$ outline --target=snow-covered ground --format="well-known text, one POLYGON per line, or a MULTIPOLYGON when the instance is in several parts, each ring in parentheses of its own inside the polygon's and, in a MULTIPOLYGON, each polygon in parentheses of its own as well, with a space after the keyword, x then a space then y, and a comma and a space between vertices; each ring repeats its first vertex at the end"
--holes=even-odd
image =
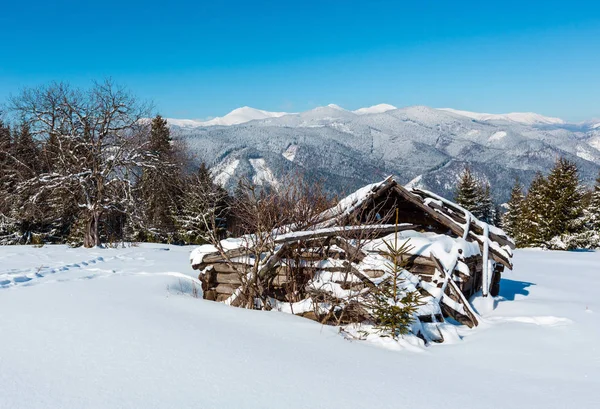
MULTIPOLYGON (((195 298, 199 285, 188 263, 191 247, 143 245, 120 249, 70 249, 64 246, 27 247, 0 247, 0 408, 437 408, 598 408, 600 380, 600 253, 575 253, 516 250, 514 272, 505 274, 495 310, 484 311, 485 323, 474 330, 458 328, 462 339, 428 348, 394 351, 361 341, 347 341, 334 328, 282 313, 243 310, 195 298)), ((475 301, 482 311, 491 306, 475 301)))

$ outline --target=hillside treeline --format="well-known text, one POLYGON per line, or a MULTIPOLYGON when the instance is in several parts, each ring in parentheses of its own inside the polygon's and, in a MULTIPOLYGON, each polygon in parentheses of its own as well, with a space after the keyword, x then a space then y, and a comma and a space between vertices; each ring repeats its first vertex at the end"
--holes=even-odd
POLYGON ((588 190, 580 181, 576 164, 561 157, 547 176, 537 173, 527 190, 518 179, 511 191, 511 197, 504 210, 494 205, 491 199, 489 184, 481 182, 466 168, 461 177, 457 187, 456 201, 480 219, 503 228, 515 241, 517 247, 539 247, 562 250, 600 248, 600 175, 592 190, 588 190))
POLYGON ((130 241, 149 241, 179 243, 199 243, 207 229, 218 229, 227 207, 228 194, 213 183, 206 167, 192 168, 191 162, 173 142, 165 119, 158 116, 149 121, 149 108, 138 101, 124 89, 107 80, 88 89, 77 89, 65 84, 55 84, 26 90, 10 100, 6 111, 12 124, 0 123, 0 244, 65 243, 90 247, 109 242, 130 241))

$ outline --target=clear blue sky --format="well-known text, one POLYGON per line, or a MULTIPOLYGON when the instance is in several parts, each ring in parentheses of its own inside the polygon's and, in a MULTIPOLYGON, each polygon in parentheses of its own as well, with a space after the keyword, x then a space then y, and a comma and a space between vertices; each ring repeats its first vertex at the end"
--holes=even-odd
POLYGON ((28 1, 5 1, 0 9, 0 102, 25 87, 60 79, 81 86, 108 76, 125 85, 141 98, 153 100, 157 111, 168 117, 199 118, 222 115, 243 104, 269 110, 299 111, 333 102, 349 109, 385 102, 399 106, 420 104, 485 112, 532 111, 576 121, 600 116, 600 5, 595 1, 524 1, 345 1, 152 1, 28 1))

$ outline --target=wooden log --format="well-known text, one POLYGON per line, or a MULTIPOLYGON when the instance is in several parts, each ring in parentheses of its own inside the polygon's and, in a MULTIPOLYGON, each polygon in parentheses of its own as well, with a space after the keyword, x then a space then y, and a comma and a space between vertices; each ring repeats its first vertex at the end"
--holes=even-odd
MULTIPOLYGON (((231 259, 232 258, 253 254, 250 249, 244 247, 244 248, 233 249, 225 252, 226 256, 231 259)), ((222 262, 227 260, 220 253, 216 252, 214 253, 205 255, 203 259, 203 263, 207 263, 208 264, 217 262, 221 261, 222 262)))
POLYGON ((243 273, 248 270, 250 266, 241 264, 234 264, 226 263, 218 262, 220 263, 215 263, 211 266, 219 273, 226 273, 224 274, 233 273, 238 274, 243 273))
POLYGON ((218 293, 223 294, 227 294, 231 295, 239 286, 236 286, 228 284, 218 284, 215 288, 214 290, 218 293))
POLYGON ((220 284, 230 284, 241 285, 241 278, 239 273, 229 273, 231 274, 223 273, 217 273, 216 278, 216 282, 220 284))
POLYGON ((203 298, 210 301, 213 301, 217 300, 217 292, 213 290, 208 290, 203 292, 203 298))

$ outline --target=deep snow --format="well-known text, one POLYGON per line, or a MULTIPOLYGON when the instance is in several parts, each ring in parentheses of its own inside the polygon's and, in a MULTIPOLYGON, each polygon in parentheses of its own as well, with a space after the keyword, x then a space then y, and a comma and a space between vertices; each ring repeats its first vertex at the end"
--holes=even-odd
POLYGON ((27 246, 0 247, 0 408, 457 408, 598 408, 600 380, 600 304, 597 293, 600 286, 600 253, 575 253, 519 250, 514 253, 515 271, 506 273, 495 310, 478 298, 474 303, 484 315, 485 321, 478 329, 457 328, 463 339, 425 349, 395 350, 360 341, 347 341, 334 328, 282 313, 243 310, 195 298, 193 288, 199 288, 188 263, 191 247, 144 245, 122 249, 70 249, 64 246, 31 247, 27 246))

